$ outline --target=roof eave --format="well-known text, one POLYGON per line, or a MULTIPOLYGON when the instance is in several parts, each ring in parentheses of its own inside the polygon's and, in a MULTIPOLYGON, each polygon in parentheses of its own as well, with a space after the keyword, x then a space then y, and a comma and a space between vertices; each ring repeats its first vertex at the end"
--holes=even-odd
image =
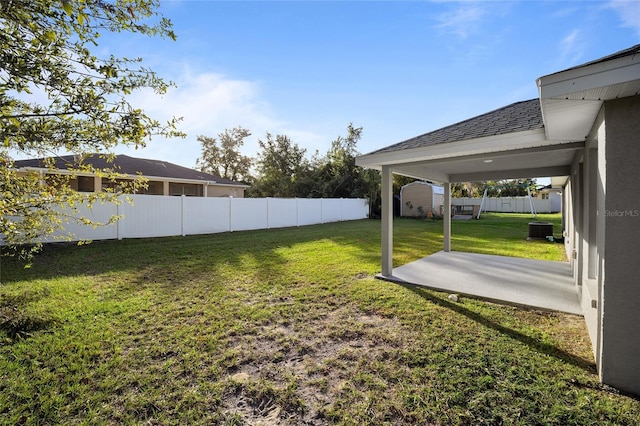
MULTIPOLYGON (((243 184, 223 183, 212 180, 205 180, 182 178, 177 178, 162 176, 140 175, 136 174, 120 173, 122 174, 116 178, 130 179, 141 178, 151 181, 171 182, 178 183, 193 184, 218 186, 240 188, 250 188, 250 185, 243 184)), ((20 171, 30 171, 46 173, 53 173, 65 175, 69 175, 73 174, 77 176, 95 176, 95 173, 84 172, 80 171, 71 171, 64 169, 53 169, 42 167, 26 166, 16 169, 20 171)))
POLYGON ((597 88, 609 86, 636 80, 640 74, 640 55, 631 55, 624 57, 615 59, 582 67, 575 68, 541 77, 537 79, 539 91, 540 99, 559 98, 565 98, 570 94, 587 91, 597 88))
POLYGON ((544 129, 537 129, 491 136, 439 144, 417 148, 363 155, 356 158, 356 165, 379 170, 384 166, 390 166, 403 163, 461 157, 479 154, 488 154, 496 152, 529 148, 560 143, 547 140, 544 129))
POLYGON ((537 81, 541 105, 541 111, 548 139, 584 140, 589 133, 604 101, 630 96, 638 95, 640 91, 640 55, 632 54, 627 56, 590 64, 541 77, 537 81))

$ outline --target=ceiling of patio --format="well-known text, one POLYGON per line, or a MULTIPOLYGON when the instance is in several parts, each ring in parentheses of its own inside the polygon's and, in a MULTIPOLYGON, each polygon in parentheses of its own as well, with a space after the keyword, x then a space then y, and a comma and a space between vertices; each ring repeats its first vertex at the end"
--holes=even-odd
POLYGON ((570 167, 576 152, 584 147, 584 142, 576 142, 517 150, 511 150, 479 154, 458 156, 442 159, 400 163, 392 166, 394 173, 437 182, 458 182, 486 180, 565 176, 570 175, 570 167))

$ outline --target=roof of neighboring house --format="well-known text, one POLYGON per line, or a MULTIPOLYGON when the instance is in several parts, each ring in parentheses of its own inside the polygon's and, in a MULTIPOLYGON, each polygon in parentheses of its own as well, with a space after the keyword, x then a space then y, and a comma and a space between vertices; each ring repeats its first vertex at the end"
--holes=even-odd
POLYGON ((522 131, 541 129, 544 127, 540 106, 540 102, 538 98, 525 101, 517 102, 507 106, 425 134, 397 143, 370 153, 375 154, 417 148, 458 141, 505 134, 522 131))
POLYGON ((563 188, 554 187, 554 186, 550 184, 542 187, 536 189, 542 192, 542 191, 546 192, 553 191, 561 191, 562 189, 563 188))
MULTIPOLYGON (((205 173, 192 169, 164 161, 132 157, 125 155, 116 155, 112 163, 108 160, 97 155, 90 155, 83 159, 83 164, 89 164, 98 169, 113 169, 120 173, 125 173, 131 175, 135 175, 140 174, 146 177, 159 177, 173 179, 177 179, 192 180, 227 185, 247 186, 247 185, 214 175, 205 173)), ((78 165, 73 155, 56 157, 54 167, 63 170, 78 165)), ((24 168, 28 167, 37 168, 41 168, 46 167, 43 158, 37 159, 19 160, 14 163, 15 168, 24 168)))

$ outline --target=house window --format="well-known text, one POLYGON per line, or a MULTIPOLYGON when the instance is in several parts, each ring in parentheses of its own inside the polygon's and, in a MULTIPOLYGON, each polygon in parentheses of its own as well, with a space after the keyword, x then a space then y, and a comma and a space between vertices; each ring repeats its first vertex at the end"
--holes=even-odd
POLYGON ((82 192, 95 192, 94 177, 90 176, 89 176, 78 176, 77 179, 77 191, 82 192))
POLYGON ((169 195, 178 196, 184 195, 186 196, 190 196, 203 197, 203 186, 198 184, 176 183, 169 183, 169 195))
POLYGON ((549 199, 549 194, 547 193, 543 193, 542 195, 541 193, 541 198, 544 199, 549 199))
POLYGON ((118 179, 110 180, 103 178, 102 181, 102 190, 106 192, 123 192, 128 193, 132 192, 133 188, 133 181, 129 179, 118 179))
POLYGON ((147 183, 147 187, 146 189, 142 188, 137 191, 137 193, 143 194, 154 195, 163 195, 164 191, 163 182, 159 181, 148 181, 147 183))
POLYGON ((63 187, 68 187, 75 191, 82 192, 95 192, 94 177, 90 176, 81 176, 71 177, 70 175, 52 174, 47 174, 45 178, 48 185, 50 185, 59 189, 63 187))

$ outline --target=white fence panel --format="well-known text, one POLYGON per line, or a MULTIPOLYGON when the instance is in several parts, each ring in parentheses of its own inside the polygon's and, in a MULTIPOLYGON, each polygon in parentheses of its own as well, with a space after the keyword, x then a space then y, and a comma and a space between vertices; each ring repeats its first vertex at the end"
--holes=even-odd
POLYGON ((182 235, 182 197, 159 196, 153 195, 136 195, 130 198, 133 198, 133 205, 125 201, 119 207, 120 214, 124 216, 118 223, 119 227, 119 238, 135 238, 169 236, 182 235))
POLYGON ((230 231, 231 222, 229 213, 231 198, 215 197, 202 198, 200 197, 183 197, 183 221, 184 219, 183 231, 185 235, 189 235, 215 233, 226 232, 230 231))
POLYGON ((288 199, 268 198, 268 227, 271 228, 292 227, 298 225, 297 204, 298 204, 296 199, 288 199))
POLYGON ((79 223, 72 218, 84 217, 96 223, 107 223, 111 217, 118 214, 118 206, 114 203, 102 203, 98 202, 91 208, 84 206, 79 207, 77 213, 73 213, 70 208, 66 209, 61 208, 57 210, 70 217, 67 223, 63 224, 64 230, 53 235, 58 238, 51 237, 43 241, 49 242, 58 241, 62 238, 70 238, 74 241, 81 240, 90 240, 113 239, 118 238, 118 232, 117 223, 106 226, 90 226, 79 223))
POLYGON ((322 207, 320 199, 297 199, 298 207, 298 225, 302 226, 322 223, 322 207))
MULTIPOLYGON (((484 211, 495 212, 530 213, 531 209, 528 197, 524 196, 518 197, 486 197, 484 211)), ((552 212, 550 199, 544 199, 532 198, 533 204, 537 213, 547 213, 552 212)), ((452 198, 452 205, 457 206, 466 206, 481 205, 482 198, 476 198, 462 197, 460 198, 452 198)))
MULTIPOLYGON (((122 196, 120 206, 113 203, 96 203, 92 208, 80 207, 75 217, 86 217, 98 223, 105 223, 115 214, 123 217, 112 225, 95 227, 80 224, 72 220, 64 225, 65 230, 54 235, 60 237, 65 237, 71 233, 74 240, 89 240, 156 237, 216 233, 235 231, 302 226, 347 220, 364 219, 368 217, 368 202, 364 199, 302 199, 198 197, 182 197, 147 195, 129 195, 133 205, 122 196)), ((45 242, 58 241, 53 236, 45 240, 45 242)))
POLYGON ((232 198, 230 215, 231 221, 231 231, 237 231, 261 229, 268 229, 268 202, 266 198, 232 198))
POLYGON ((321 199, 322 213, 322 223, 335 222, 342 220, 342 199, 321 199))
POLYGON ((363 199, 342 199, 342 220, 346 221, 349 220, 355 220, 363 218, 366 218, 369 212, 369 208, 367 200, 363 199))

